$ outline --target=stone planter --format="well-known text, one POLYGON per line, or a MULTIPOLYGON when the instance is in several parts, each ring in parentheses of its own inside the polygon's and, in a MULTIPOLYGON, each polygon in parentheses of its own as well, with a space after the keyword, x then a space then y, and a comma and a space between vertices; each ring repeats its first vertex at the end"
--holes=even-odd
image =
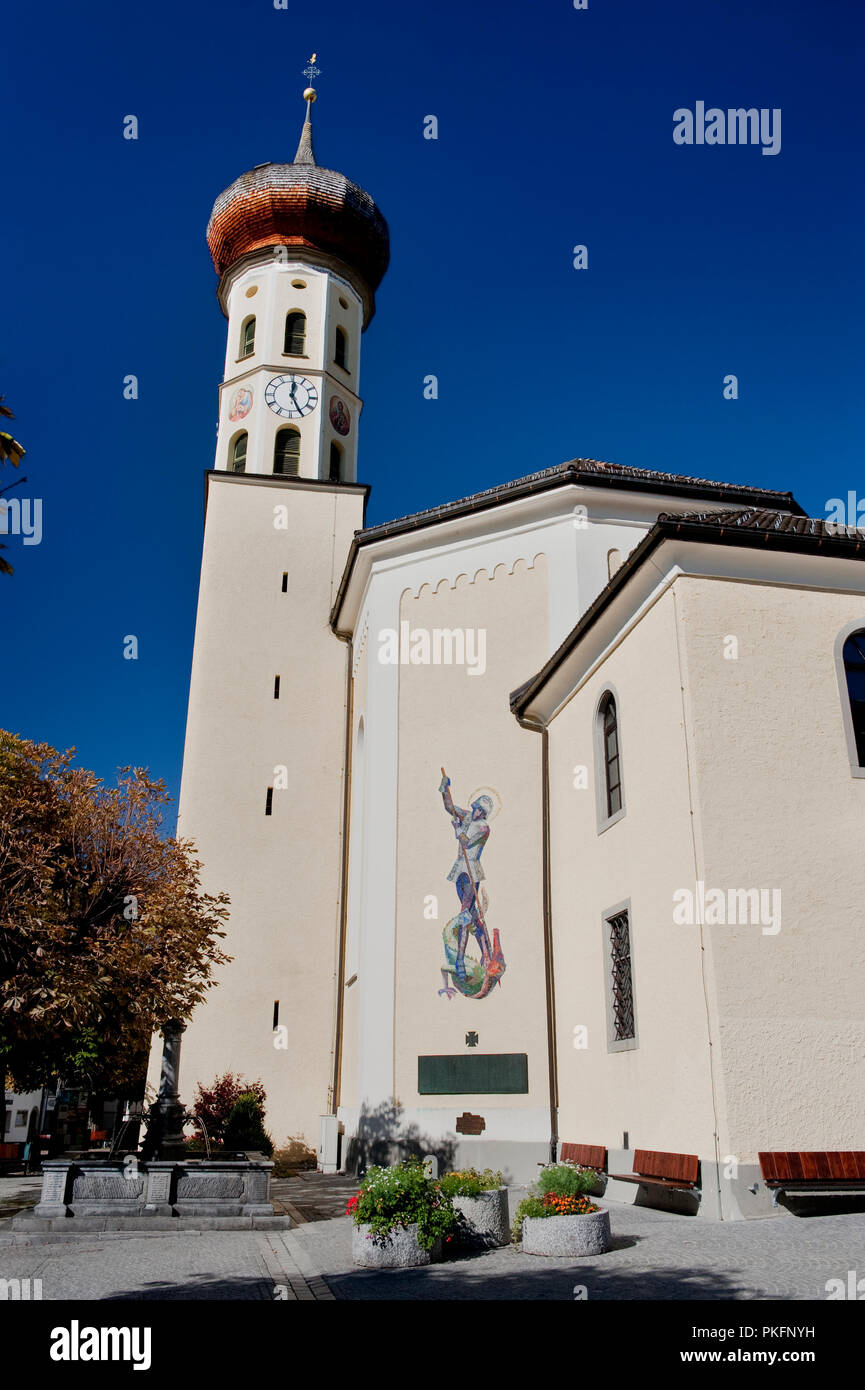
POLYGON ((476 1248, 488 1248, 507 1245, 510 1237, 510 1228, 508 1212, 508 1192, 506 1186, 482 1192, 478 1197, 457 1196, 453 1197, 453 1204, 461 1219, 458 1236, 460 1245, 476 1248))
POLYGON ((596 1212, 583 1215, 558 1215, 542 1218, 525 1218, 522 1229, 522 1253, 551 1256, 574 1257, 599 1254, 611 1249, 609 1210, 600 1209, 596 1212))
POLYGON ((352 1255, 354 1264, 366 1268, 405 1268, 426 1265, 441 1257, 441 1242, 437 1240, 431 1252, 419 1245, 417 1237, 418 1227, 415 1223, 404 1228, 396 1227, 386 1237, 373 1239, 370 1227, 366 1224, 352 1227, 352 1255))

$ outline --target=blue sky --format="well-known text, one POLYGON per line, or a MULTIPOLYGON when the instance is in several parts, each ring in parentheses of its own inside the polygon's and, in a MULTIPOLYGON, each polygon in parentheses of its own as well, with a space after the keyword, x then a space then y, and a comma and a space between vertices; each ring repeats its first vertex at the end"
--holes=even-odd
POLYGON ((174 5, 17 6, 4 18, 4 296, 0 383, 26 449, 24 496, 43 499, 43 539, 37 547, 8 538, 14 578, 0 578, 4 617, 0 725, 31 738, 78 749, 80 761, 110 779, 120 764, 146 765, 178 792, 202 532, 203 471, 212 466, 225 330, 203 233, 214 198, 245 169, 293 157, 303 115, 303 65, 317 51, 316 157, 369 189, 390 223, 393 256, 363 348, 359 478, 373 486, 367 518, 372 524, 579 456, 793 490, 809 512, 824 515, 829 497, 865 491, 862 473, 863 393, 863 14, 847 0, 692 0, 682 3, 593 0, 580 12, 568 1, 417 5, 334 0, 276 10, 271 1, 174 5), (673 144, 673 111, 696 105, 782 109, 782 150, 673 144), (123 116, 139 117, 139 140, 122 139, 123 116), (123 660, 123 636, 138 635, 139 660, 123 660), (138 375, 140 399, 123 400, 123 377, 138 375), (423 400, 425 374, 439 376, 439 400, 423 400), (738 376, 739 400, 722 399, 725 374, 738 376), (439 140, 422 139, 425 115, 438 116, 439 140), (572 268, 574 245, 588 246, 588 270, 572 268))

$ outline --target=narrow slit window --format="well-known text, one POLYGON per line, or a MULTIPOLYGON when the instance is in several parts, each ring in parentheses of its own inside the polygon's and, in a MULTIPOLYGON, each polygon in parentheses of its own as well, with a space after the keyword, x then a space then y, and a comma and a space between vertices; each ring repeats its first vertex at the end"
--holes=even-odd
POLYGON ((341 477, 342 461, 342 451, 340 446, 333 440, 330 445, 329 464, 329 481, 340 481, 341 477))
POLYGON ((347 371, 347 359, 348 343, 346 331, 339 326, 336 328, 334 360, 336 365, 347 371))
POLYGON ((268 816, 272 815, 273 787, 267 787, 266 800, 265 815, 268 816))
POLYGON ((865 768, 865 628, 851 634, 844 643, 843 657, 847 686, 847 691, 858 764, 860 768, 865 768))
POLYGON ((278 1000, 273 1003, 273 1018, 272 1027, 274 1031, 279 1027, 279 1002, 278 1000))
POLYGON ((282 579, 281 590, 284 594, 288 591, 288 572, 283 572, 282 579))
POLYGON ((605 797, 607 817, 611 817, 620 812, 622 805, 621 767, 618 722, 615 700, 612 695, 607 695, 600 712, 605 780, 605 797))
POLYGON ((277 674, 274 678, 274 699, 279 699, 280 695, 280 676, 277 674))

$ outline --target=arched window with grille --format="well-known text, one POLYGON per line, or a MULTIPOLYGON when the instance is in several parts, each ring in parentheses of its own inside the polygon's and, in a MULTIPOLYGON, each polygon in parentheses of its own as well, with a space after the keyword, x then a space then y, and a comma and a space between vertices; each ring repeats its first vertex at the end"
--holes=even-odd
POLYGON ((332 440, 330 444, 329 467, 329 481, 341 481, 342 459, 342 450, 339 444, 332 440))
POLYGON ((599 829, 604 829, 624 814, 620 728, 617 702, 613 691, 607 689, 599 703, 596 719, 596 782, 598 793, 598 813, 599 829))
POLYGON ((844 722, 851 768, 855 775, 865 776, 865 627, 844 630, 839 639, 840 657, 839 684, 841 688, 844 722))
POLYGON ((274 474, 297 476, 299 472, 300 460, 300 445, 301 439, 299 431, 292 427, 284 427, 277 431, 275 442, 273 470, 274 474))
POLYGON ((347 371, 348 339, 345 330, 338 325, 336 329, 334 360, 336 365, 347 371))
POLYGON ((284 354, 301 356, 305 354, 306 322, 306 315, 300 311, 291 311, 286 315, 284 345, 284 354))
POLYGON ((255 333, 255 316, 251 316, 245 319, 241 327, 240 344, 239 356, 242 358, 254 354, 255 333))
POLYGON ((245 472, 248 446, 248 434, 244 431, 237 435, 230 448, 229 459, 229 471, 240 473, 245 472))

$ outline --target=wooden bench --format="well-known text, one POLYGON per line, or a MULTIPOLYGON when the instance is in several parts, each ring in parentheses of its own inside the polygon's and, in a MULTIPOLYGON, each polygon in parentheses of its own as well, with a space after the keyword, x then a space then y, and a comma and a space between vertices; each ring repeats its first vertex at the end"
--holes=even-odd
POLYGON ((24 1166, 24 1153, 25 1145, 21 1143, 4 1143, 0 1144, 0 1166, 4 1169, 24 1166))
POLYGON ((699 1156, 693 1155, 635 1149, 633 1161, 633 1172, 629 1174, 609 1174, 617 1180, 648 1186, 658 1186, 666 1189, 699 1193, 699 1156))
POLYGON ((607 1152, 606 1147, 599 1145, 582 1144, 562 1142, 559 1149, 559 1161, 572 1163, 601 1172, 606 1172, 607 1152))
POLYGON ((761 1173, 767 1188, 773 1192, 773 1206, 777 1206, 780 1193, 785 1191, 808 1196, 865 1194, 865 1151, 780 1151, 782 1152, 758 1152, 761 1173))

